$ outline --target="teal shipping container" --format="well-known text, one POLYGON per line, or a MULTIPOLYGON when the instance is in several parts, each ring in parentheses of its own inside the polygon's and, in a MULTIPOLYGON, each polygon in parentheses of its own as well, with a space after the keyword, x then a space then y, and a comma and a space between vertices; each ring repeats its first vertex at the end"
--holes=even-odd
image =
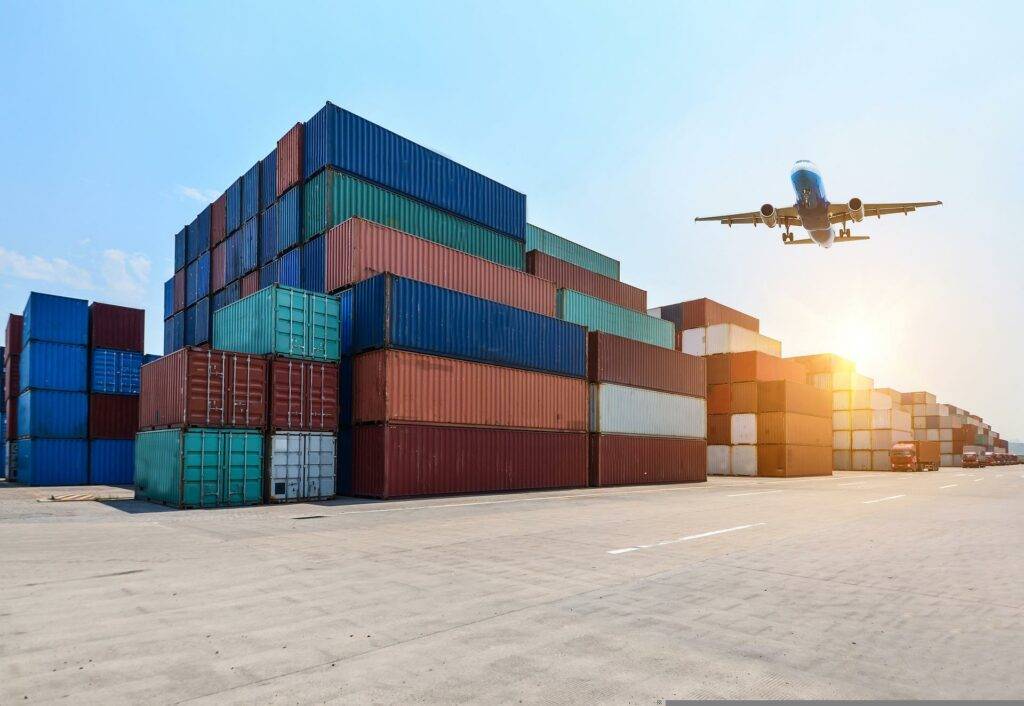
POLYGON ((227 429, 198 429, 186 430, 177 429, 140 432, 135 440, 135 498, 179 508, 198 508, 253 505, 262 502, 263 484, 263 438, 261 432, 227 429))
POLYGON ((572 290, 560 289, 557 295, 557 316, 563 320, 582 325, 592 331, 600 331, 667 348, 674 348, 675 327, 671 322, 616 305, 572 290))
POLYGON ((337 297, 309 292, 303 290, 275 285, 260 290, 217 311, 214 315, 213 349, 264 355, 271 354, 322 361, 338 361, 340 357, 339 333, 340 329, 340 305, 337 297))
POLYGON ((619 261, 531 224, 526 225, 526 251, 536 250, 570 263, 616 280, 620 280, 620 265, 619 261))

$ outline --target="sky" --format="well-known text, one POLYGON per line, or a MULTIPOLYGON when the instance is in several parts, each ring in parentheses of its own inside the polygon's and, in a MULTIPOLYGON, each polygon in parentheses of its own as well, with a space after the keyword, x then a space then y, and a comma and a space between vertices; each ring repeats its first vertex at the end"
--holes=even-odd
POLYGON ((1024 439, 1020 392, 1024 389, 1021 206, 1024 185, 1022 3, 511 2, 126 3, 0 1, 0 62, 5 68, 0 88, 0 315, 21 311, 28 291, 37 290, 146 308, 148 351, 162 352, 162 284, 173 272, 173 234, 274 145, 283 132, 330 100, 528 194, 529 221, 622 260, 622 280, 648 290, 650 306, 707 296, 760 317, 763 332, 782 341, 784 356, 829 351, 849 356, 880 386, 935 392, 941 400, 979 413, 1006 437, 1024 439), (833 248, 781 247, 779 231, 693 223, 694 216, 793 204, 788 171, 798 158, 817 162, 832 201, 944 200, 940 208, 858 224, 853 230, 873 240, 833 248))

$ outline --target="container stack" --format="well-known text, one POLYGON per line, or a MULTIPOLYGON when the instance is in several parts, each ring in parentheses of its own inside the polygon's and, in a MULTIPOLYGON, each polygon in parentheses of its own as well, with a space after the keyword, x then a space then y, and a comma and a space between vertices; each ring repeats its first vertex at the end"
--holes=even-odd
POLYGON ((22 345, 23 316, 10 313, 5 328, 5 343, 3 360, 4 368, 4 385, 3 406, 6 425, 3 438, 4 444, 5 469, 7 480, 17 480, 17 472, 18 398, 20 391, 20 353, 22 345))
POLYGON ((6 357, 6 346, 0 346, 0 399, 3 403, 3 406, 0 410, 0 477, 7 478, 7 451, 6 447, 7 427, 6 402, 7 397, 6 386, 6 369, 5 365, 6 357))
POLYGON ((982 453, 993 450, 992 440, 990 427, 979 418, 956 406, 938 403, 935 394, 924 391, 903 394, 903 401, 913 413, 913 435, 916 440, 938 441, 940 449, 940 465, 944 467, 960 467, 962 463, 962 456, 965 450, 982 453))

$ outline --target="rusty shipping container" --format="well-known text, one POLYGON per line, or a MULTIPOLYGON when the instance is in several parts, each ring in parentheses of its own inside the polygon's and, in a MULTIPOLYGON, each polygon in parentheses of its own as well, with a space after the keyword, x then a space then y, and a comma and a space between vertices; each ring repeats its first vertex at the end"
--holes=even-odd
POLYGON ((785 444, 762 444, 757 446, 757 472, 759 476, 776 477, 792 477, 832 475, 834 453, 830 446, 808 446, 785 444))
POLYGON ((536 250, 526 252, 526 272, 554 283, 557 288, 571 289, 620 306, 642 312, 646 312, 647 292, 640 289, 536 250))
POLYGON ((706 481, 707 443, 702 439, 675 438, 606 434, 591 434, 589 441, 590 446, 589 463, 589 483, 592 487, 635 484, 699 482, 706 481))
POLYGON ((18 397, 9 397, 5 402, 7 424, 5 436, 7 441, 15 441, 18 437, 18 397))
POLYGON ((5 332, 5 352, 4 356, 7 360, 12 356, 20 355, 23 345, 23 316, 11 313, 8 317, 5 332))
POLYGON ((273 357, 270 363, 270 373, 269 398, 270 402, 269 425, 272 430, 289 431, 336 431, 339 423, 339 364, 280 357, 273 357))
POLYGON ((803 383, 785 380, 757 383, 756 407, 755 411, 759 413, 774 412, 786 412, 821 417, 832 418, 832 400, 828 390, 819 389, 803 383))
POLYGON ((731 444, 731 414, 708 414, 707 443, 710 445, 727 445, 731 444))
POLYGON ((556 288, 553 283, 520 271, 383 226, 353 217, 333 228, 326 234, 326 288, 328 292, 336 292, 382 272, 388 272, 549 316, 554 316, 556 288))
POLYGON ((145 310, 94 302, 89 306, 90 328, 90 347, 97 348, 130 351, 144 353, 145 310))
POLYGON ((339 459, 339 488, 346 488, 353 495, 386 499, 413 496, 580 487, 587 486, 587 433, 395 424, 358 426, 352 430, 352 459, 339 459))
POLYGON ((732 399, 732 387, 729 383, 721 384, 709 385, 707 389, 707 402, 709 414, 727 414, 731 413, 732 399))
POLYGON ((768 412, 757 415, 757 444, 780 444, 810 446, 826 446, 831 448, 833 444, 832 418, 782 412, 768 412))
POLYGON ((757 412, 759 402, 758 383, 754 382, 740 382, 730 384, 730 404, 729 413, 734 414, 748 414, 757 412))
POLYGON ((253 294, 259 290, 259 274, 258 270, 245 275, 241 280, 240 295, 243 298, 253 294))
POLYGON ((186 307, 186 270, 182 269, 175 273, 173 279, 173 295, 174 313, 184 311, 186 307))
POLYGON ((686 355, 674 350, 598 331, 588 332, 587 343, 587 357, 588 377, 591 382, 608 382, 695 397, 706 397, 707 385, 704 359, 686 355))
POLYGON ((789 380, 806 384, 807 376, 806 370, 800 363, 755 351, 709 355, 706 359, 708 384, 717 384, 756 381, 789 380))
POLYGON ((172 353, 142 367, 139 418, 139 429, 200 426, 205 427, 260 428, 266 427, 268 405, 267 386, 269 360, 263 356, 190 347, 172 353))
POLYGON ((356 356, 353 365, 353 421, 357 423, 398 422, 574 431, 586 431, 588 420, 587 381, 580 379, 390 349, 374 351, 356 356))
POLYGON ((134 439, 139 427, 139 397, 135 395, 117 395, 93 393, 89 395, 88 435, 90 439, 134 439))
POLYGON ((293 186, 300 183, 303 178, 304 123, 297 123, 277 141, 276 172, 276 194, 278 199, 293 186))
POLYGON ((748 315, 707 298, 702 298, 652 309, 648 313, 673 322, 679 331, 722 324, 733 324, 759 333, 759 320, 752 316, 748 315))
POLYGON ((224 241, 227 235, 226 222, 226 193, 222 193, 211 205, 211 223, 210 244, 211 248, 216 245, 224 241))
POLYGON ((227 248, 226 244, 222 243, 212 248, 211 255, 211 291, 215 293, 224 288, 228 283, 226 277, 227 272, 226 267, 226 258, 227 248))
POLYGON ((798 363, 804 366, 809 374, 842 372, 846 373, 853 372, 855 368, 855 364, 851 361, 834 354, 827 353, 802 356, 797 356, 786 358, 786 360, 798 363))

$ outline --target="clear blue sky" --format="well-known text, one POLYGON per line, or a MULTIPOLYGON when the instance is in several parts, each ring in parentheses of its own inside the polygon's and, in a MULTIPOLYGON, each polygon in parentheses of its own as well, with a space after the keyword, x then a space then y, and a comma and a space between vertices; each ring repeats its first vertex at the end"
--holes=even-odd
POLYGON ((162 348, 162 283, 172 272, 172 234, 272 146, 289 125, 307 118, 329 99, 527 193, 531 221, 622 259, 623 279, 649 290, 652 305, 707 295, 755 314, 788 355, 833 349, 856 357, 860 369, 882 385, 935 391, 942 400, 977 411, 1010 437, 1024 437, 1019 399, 1024 387, 1020 210, 1024 169, 1021 133, 1024 98, 1019 30, 1024 18, 1020 3, 595 3, 311 3, 298 10, 289 3, 45 3, 1 1, 0 155, 0 312, 20 311, 28 291, 35 289, 147 307, 149 351, 162 348), (777 232, 692 223, 695 214, 792 204, 787 171, 798 157, 817 161, 832 199, 894 200, 943 199, 944 208, 863 225, 872 242, 828 250, 780 247, 777 232))

